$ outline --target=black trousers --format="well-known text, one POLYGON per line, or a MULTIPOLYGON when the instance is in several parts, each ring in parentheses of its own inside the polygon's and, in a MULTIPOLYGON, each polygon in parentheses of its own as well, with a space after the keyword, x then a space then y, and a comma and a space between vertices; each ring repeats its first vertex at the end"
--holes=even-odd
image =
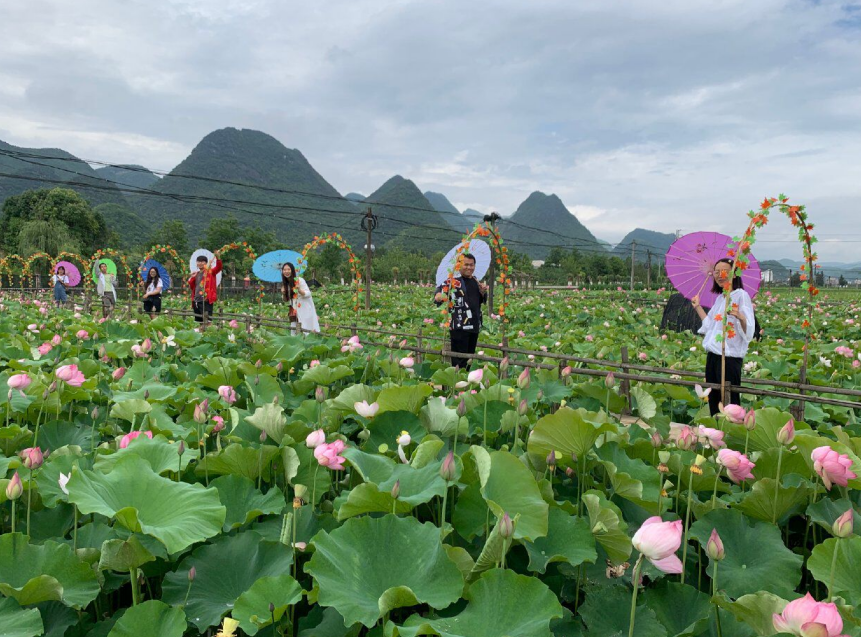
MULTIPOLYGON (((727 356, 725 360, 725 379, 728 384, 738 386, 741 382, 743 362, 742 358, 731 357, 727 356)), ((720 384, 721 380, 721 356, 708 351, 707 355, 705 375, 706 377, 706 382, 720 384)), ((709 406, 711 415, 716 415, 719 411, 719 405, 722 400, 720 390, 713 388, 709 395, 709 406)), ((740 394, 736 392, 731 392, 730 397, 731 404, 740 404, 740 394)))
MULTIPOLYGON (((476 350, 478 339, 478 332, 474 332, 458 330, 452 330, 450 333, 451 351, 462 353, 474 354, 476 350)), ((451 359, 451 364, 456 367, 469 369, 471 365, 471 359, 467 358, 453 357, 451 359)))
POLYGON ((207 322, 211 322, 213 313, 213 304, 205 300, 203 301, 193 301, 193 310, 195 317, 195 321, 201 323, 203 322, 203 313, 205 312, 207 318, 207 322))
POLYGON ((154 296, 150 296, 143 300, 143 308, 145 313, 160 313, 161 311, 162 299, 161 295, 156 295, 154 296))

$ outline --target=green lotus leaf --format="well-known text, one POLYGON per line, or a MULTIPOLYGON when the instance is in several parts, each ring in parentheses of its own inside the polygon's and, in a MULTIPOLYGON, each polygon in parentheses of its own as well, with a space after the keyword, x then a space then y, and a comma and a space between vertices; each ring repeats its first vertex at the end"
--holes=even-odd
POLYGON ((736 621, 746 624, 761 637, 768 637, 777 634, 773 624, 773 615, 782 613, 788 601, 774 594, 762 591, 752 594, 744 595, 733 602, 724 595, 719 595, 714 598, 718 606, 722 609, 729 611, 736 621))
POLYGON ((371 421, 367 425, 370 435, 363 448, 377 452, 381 445, 386 445, 390 449, 395 450, 397 446, 396 440, 405 429, 415 442, 419 442, 427 433, 417 416, 410 411, 399 410, 380 413, 371 421))
POLYGON ((107 637, 182 637, 187 627, 186 617, 181 609, 174 608, 158 600, 149 600, 127 609, 109 632, 107 637))
POLYGON ((26 537, 19 533, 0 535, 0 593, 15 600, 22 605, 29 605, 52 600, 58 601, 73 608, 83 608, 99 595, 100 588, 96 575, 92 568, 76 556, 69 545, 48 541, 40 545, 30 544, 26 537))
POLYGON ((392 513, 403 514, 411 512, 413 508, 408 502, 399 499, 396 503, 389 490, 382 490, 373 483, 363 483, 351 490, 343 492, 334 502, 338 520, 342 521, 352 517, 368 513, 392 513))
MULTIPOLYGON (((631 594, 627 588, 614 586, 594 588, 587 594, 584 602, 580 607, 580 614, 588 629, 585 634, 591 637, 615 637, 628 635, 630 626, 631 594)), ((667 630, 650 607, 644 604, 638 604, 635 613, 635 636, 640 637, 668 637, 667 630)))
POLYGON ((657 507, 662 482, 661 475, 658 471, 641 460, 629 458, 616 442, 611 442, 597 449, 597 454, 609 477, 614 494, 629 500, 642 507, 653 514, 658 514, 657 507))
POLYGON ((348 627, 344 623, 343 617, 333 608, 324 608, 316 606, 309 614, 299 620, 300 631, 297 637, 357 637, 364 628, 358 623, 348 627))
MULTIPOLYGON (((791 417, 789 413, 783 412, 775 408, 769 407, 755 410, 756 426, 750 433, 748 447, 749 451, 765 451, 772 448, 776 448, 781 445, 777 440, 777 432, 788 422, 791 417)), ((748 433, 740 424, 734 427, 730 427, 733 437, 740 439, 741 444, 744 444, 744 440, 748 433)), ((796 422, 797 430, 810 429, 804 423, 796 422)))
POLYGON ((155 474, 147 461, 137 455, 131 454, 116 463, 110 474, 104 474, 94 471, 79 471, 74 473, 68 484, 69 501, 76 504, 81 514, 97 513, 116 520, 129 531, 149 534, 164 544, 169 553, 176 553, 196 542, 202 541, 220 533, 227 511, 220 503, 216 489, 206 489, 202 485, 171 481, 155 474))
POLYGON ((689 585, 661 580, 656 586, 645 589, 642 594, 642 602, 654 612, 659 622, 666 628, 668 637, 688 637, 701 634, 708 626, 709 617, 712 610, 710 596, 689 585))
POLYGON ((98 570, 110 570, 124 572, 138 568, 145 563, 155 560, 155 556, 144 547, 137 536, 132 535, 126 541, 117 539, 107 540, 102 544, 98 570))
POLYGON ((254 414, 245 418, 244 420, 259 430, 264 432, 276 443, 280 445, 284 437, 284 429, 286 428, 287 422, 283 407, 272 403, 268 403, 260 407, 256 408, 254 414))
POLYGON ((284 394, 282 389, 277 379, 265 373, 261 373, 252 377, 246 376, 245 383, 250 395, 253 399, 253 403, 258 406, 262 406, 268 404, 272 404, 276 401, 283 404, 284 394))
POLYGON ((43 622, 39 610, 35 608, 29 609, 22 609, 12 597, 0 599, 0 634, 4 637, 38 637, 44 633, 43 622))
MULTIPOLYGON (((202 477, 208 471, 210 476, 217 475, 240 475, 256 481, 261 472, 260 465, 260 447, 247 447, 240 444, 230 444, 220 452, 213 452, 206 455, 198 464, 195 469, 195 474, 202 477)), ((271 462, 279 453, 278 447, 271 445, 263 445, 262 472, 264 481, 269 481, 271 477, 271 462)))
POLYGON ((85 449, 89 450, 92 446, 91 430, 89 426, 72 424, 67 422, 53 421, 40 426, 39 443, 42 448, 52 450, 52 455, 64 447, 85 449))
POLYGON ((270 489, 265 495, 257 490, 253 481, 243 476, 227 475, 214 480, 209 484, 218 491, 220 502, 228 509, 222 531, 228 532, 232 529, 242 526, 262 515, 276 514, 282 512, 286 505, 283 493, 278 489, 270 489))
POLYGON ((615 431, 616 427, 610 423, 598 423, 585 419, 589 412, 564 407, 551 414, 543 417, 538 420, 527 443, 527 450, 535 466, 543 469, 546 463, 546 459, 551 451, 555 451, 557 456, 557 465, 563 469, 569 466, 577 467, 571 455, 581 458, 594 444, 601 433, 615 431))
POLYGON ((461 597, 463 578, 456 564, 450 560, 441 543, 439 529, 430 523, 421 524, 413 518, 403 518, 387 515, 380 518, 352 518, 330 533, 320 532, 312 542, 315 552, 305 569, 314 579, 319 589, 318 604, 335 608, 344 618, 346 626, 358 622, 370 627, 392 609, 422 604, 438 609, 445 608, 461 597))
POLYGON ((111 409, 110 416, 115 418, 119 418, 129 422, 133 422, 138 414, 145 414, 150 412, 152 407, 148 401, 141 399, 131 399, 120 402, 114 403, 111 409))
POLYGON ((475 459, 480 478, 482 494, 494 515, 499 519, 507 512, 512 519, 516 514, 520 514, 520 521, 515 530, 514 538, 533 541, 537 538, 546 535, 548 526, 548 505, 542 497, 536 481, 529 469, 514 455, 506 451, 496 451, 489 453, 482 447, 472 446, 470 451, 475 459))
POLYGON ((572 516, 561 509, 555 507, 550 509, 549 514, 548 532, 546 536, 525 544, 529 557, 529 570, 540 573, 544 573, 549 563, 556 562, 566 562, 572 566, 576 566, 584 562, 594 563, 597 558, 595 543, 588 520, 576 516, 572 516))
POLYGON ((591 531, 595 539, 602 547, 612 561, 616 563, 622 563, 630 557, 632 550, 631 540, 626 533, 627 525, 623 520, 617 508, 607 501, 603 493, 591 491, 583 495, 582 499, 588 513, 591 531))
POLYGON ((324 363, 308 369, 301 377, 302 381, 316 385, 331 385, 341 379, 347 378, 353 375, 353 370, 349 367, 345 365, 339 365, 333 369, 324 363))
POLYGON ((794 512, 802 510, 809 500, 809 488, 804 484, 791 488, 782 486, 778 488, 774 479, 768 478, 763 478, 754 483, 751 491, 747 492, 743 500, 733 506, 749 517, 771 523, 776 511, 776 517, 778 524, 794 512))
POLYGON ((196 453, 190 449, 186 449, 180 458, 178 452, 178 443, 168 441, 164 436, 156 435, 152 439, 144 435, 135 439, 125 448, 109 454, 97 455, 93 468, 102 473, 110 473, 118 461, 131 455, 135 455, 145 459, 154 472, 161 475, 171 472, 184 471, 192 460, 196 460, 196 453))
POLYGON ((458 435, 467 433, 468 422, 461 420, 455 409, 447 407, 443 398, 432 398, 420 409, 420 420, 425 429, 431 433, 435 433, 444 438, 449 438, 453 436, 457 433, 458 435))
MULTIPOLYGON (((477 579, 481 574, 489 570, 497 567, 511 548, 511 542, 506 542, 500 533, 500 528, 497 522, 494 522, 483 547, 481 552, 467 575, 467 582, 470 583, 477 579)), ((512 521, 515 531, 520 519, 519 513, 512 518, 512 521)))
POLYGON ((836 564, 834 570, 832 596, 840 595, 854 605, 861 605, 861 554, 861 537, 855 536, 848 538, 830 538, 815 546, 809 559, 807 566, 813 576, 827 586, 831 585, 831 573, 832 563, 836 564))
POLYGON ((113 395, 114 402, 119 403, 132 399, 147 400, 153 402, 163 402, 177 394, 178 387, 166 385, 159 382, 150 380, 146 382, 133 391, 129 392, 115 392, 113 395))
MULTIPOLYGON (((420 443, 413 452, 410 459, 410 466, 416 469, 421 469, 437 459, 441 450, 445 447, 445 443, 441 440, 432 435, 420 443)), ((459 478, 459 471, 456 471, 454 482, 459 478)))
POLYGON ((420 385, 398 386, 391 386, 387 387, 380 392, 376 400, 380 407, 377 418, 385 412, 405 411, 417 415, 428 397, 433 393, 432 386, 425 384, 420 385))
POLYGON ((409 618, 397 631, 403 637, 432 634, 450 637, 553 637, 549 627, 552 619, 562 617, 563 609, 553 592, 543 583, 537 579, 517 574, 510 570, 496 569, 486 573, 470 587, 464 598, 468 601, 465 609, 456 616, 431 620, 415 615, 409 618))
POLYGON ((353 447, 348 447, 340 454, 344 456, 354 469, 365 482, 381 483, 390 477, 396 464, 391 458, 382 455, 367 453, 353 447))
POLYGON ((647 421, 655 416, 657 412, 657 404, 654 398, 642 387, 637 386, 631 388, 630 392, 635 402, 635 406, 640 418, 647 421))
POLYGON ((51 508, 66 500, 66 495, 59 486, 59 474, 71 475, 74 466, 80 466, 87 468, 91 461, 82 457, 79 450, 72 450, 68 448, 53 453, 48 457, 40 470, 36 473, 35 480, 38 487, 38 491, 44 505, 51 508))
POLYGON ((861 532, 861 517, 850 501, 844 498, 837 500, 832 500, 828 498, 823 498, 807 508, 807 514, 813 522, 817 523, 830 534, 834 523, 838 517, 842 515, 851 508, 853 511, 853 526, 856 532, 861 532))
MULTIPOLYGON (((726 555, 719 568, 719 585, 732 599, 760 591, 770 592, 783 597, 791 597, 801 578, 802 557, 795 554, 785 547, 778 527, 762 521, 754 521, 744 516, 740 511, 729 509, 717 509, 707 514, 691 526, 689 535, 705 546, 713 529, 717 530, 724 544, 726 555)), ((714 567, 711 563, 709 572, 713 572, 714 567)))
POLYGON ((481 493, 480 484, 476 483, 470 485, 460 493, 457 499, 452 519, 452 524, 460 536, 469 541, 478 535, 483 535, 485 527, 488 523, 488 505, 481 493))
POLYGON ((259 579, 245 592, 237 599, 231 615, 233 619, 240 621, 240 627, 249 635, 254 636, 261 628, 272 624, 273 618, 276 623, 280 621, 288 607, 295 604, 302 598, 302 588, 291 576, 285 575, 265 577, 259 579), (274 605, 274 610, 270 611, 270 604, 274 605))
POLYGON ((355 403, 365 401, 370 404, 375 401, 376 391, 371 386, 360 384, 356 384, 346 388, 335 398, 331 399, 327 405, 327 409, 339 413, 340 415, 355 414, 355 403))
POLYGON ((263 540, 255 533, 246 531, 233 536, 220 536, 210 543, 196 548, 190 556, 184 559, 176 571, 167 574, 164 580, 162 600, 173 606, 182 607, 188 590, 188 600, 184 607, 188 619, 202 631, 219 623, 224 615, 232 610, 237 599, 263 577, 279 576, 290 572, 292 561, 292 549, 282 543, 263 540), (192 566, 196 569, 196 577, 189 590, 188 573, 192 566))

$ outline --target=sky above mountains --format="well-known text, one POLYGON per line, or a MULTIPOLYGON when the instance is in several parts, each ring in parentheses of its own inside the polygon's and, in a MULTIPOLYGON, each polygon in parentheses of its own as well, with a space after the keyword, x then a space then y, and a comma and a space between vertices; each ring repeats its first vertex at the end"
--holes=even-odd
MULTIPOLYGON (((83 158, 171 170, 209 131, 227 126, 259 129, 302 151, 316 169, 341 192, 371 192, 393 174, 404 174, 423 189, 443 192, 457 207, 511 213, 533 190, 556 193, 589 229, 602 239, 617 241, 635 226, 666 232, 708 230, 739 234, 746 226, 745 213, 767 195, 788 194, 794 202, 807 204, 818 235, 821 259, 855 261, 861 244, 861 1, 795 0, 633 0, 629 2, 392 0, 292 2, 273 0, 167 0, 160 2, 93 0, 32 0, 4 5, 0 33, 0 139, 25 147, 61 147, 83 158)), ((801 252, 788 221, 777 219, 762 233, 756 252, 761 258, 792 257, 801 252)))

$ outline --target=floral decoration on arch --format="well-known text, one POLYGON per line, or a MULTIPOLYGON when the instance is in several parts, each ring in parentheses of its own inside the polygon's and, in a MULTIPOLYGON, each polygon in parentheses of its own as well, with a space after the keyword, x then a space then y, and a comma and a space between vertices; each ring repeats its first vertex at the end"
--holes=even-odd
POLYGON ((355 313, 359 311, 359 295, 364 289, 362 286, 362 276, 358 266, 358 261, 352 249, 339 233, 333 232, 326 235, 319 236, 315 236, 312 241, 306 244, 301 251, 301 256, 297 263, 297 269, 307 265, 307 258, 310 251, 327 244, 331 244, 335 245, 346 252, 348 257, 348 261, 355 286, 353 293, 354 309, 355 313))

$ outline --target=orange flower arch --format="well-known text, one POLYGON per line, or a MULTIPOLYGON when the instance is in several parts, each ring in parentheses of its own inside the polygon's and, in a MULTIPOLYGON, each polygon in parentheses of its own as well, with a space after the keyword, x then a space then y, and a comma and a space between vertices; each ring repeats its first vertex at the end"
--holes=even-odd
MULTIPOLYGON (((258 257, 253 249, 247 242, 243 241, 244 242, 235 242, 224 245, 215 252, 216 257, 221 259, 222 255, 232 251, 244 251, 250 258, 252 262, 258 257)), ((261 304, 265 294, 265 288, 261 283, 258 287, 257 302, 261 304)))
POLYGON ((2 274, 5 270, 9 277, 10 287, 12 282, 11 278, 13 274, 11 266, 11 262, 17 262, 21 267, 22 271, 21 280, 20 280, 22 290, 25 286, 26 279, 29 274, 29 268, 27 260, 16 254, 10 254, 0 259, 0 284, 2 284, 2 274))
POLYGON ((54 261, 52 257, 46 253, 42 252, 38 252, 29 256, 26 261, 26 269, 28 276, 32 269, 33 263, 39 260, 46 260, 50 268, 52 268, 54 261))
POLYGON ((362 282, 362 276, 358 266, 358 262, 352 249, 338 232, 334 232, 321 236, 315 236, 313 240, 305 245, 297 264, 297 269, 307 265, 307 256, 310 251, 327 244, 332 244, 337 246, 346 252, 348 256, 348 260, 355 285, 353 296, 355 313, 359 311, 359 294, 363 291, 362 282))

